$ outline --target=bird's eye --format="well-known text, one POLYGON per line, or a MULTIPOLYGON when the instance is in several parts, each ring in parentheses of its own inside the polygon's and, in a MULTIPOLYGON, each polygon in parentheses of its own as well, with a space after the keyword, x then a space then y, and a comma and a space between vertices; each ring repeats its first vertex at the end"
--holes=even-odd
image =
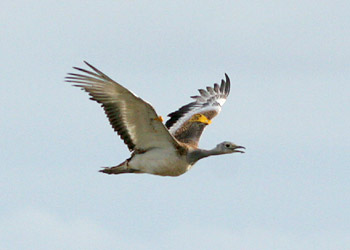
POLYGON ((228 148, 230 147, 230 144, 225 144, 225 147, 228 148))

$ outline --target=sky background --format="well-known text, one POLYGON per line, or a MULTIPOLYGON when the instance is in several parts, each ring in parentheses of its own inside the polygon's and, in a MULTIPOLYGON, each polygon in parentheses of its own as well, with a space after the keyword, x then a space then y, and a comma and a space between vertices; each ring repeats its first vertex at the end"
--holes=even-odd
POLYGON ((138 249, 350 249, 350 69, 350 1, 69 1, 58 1, 2 1, 0 5, 0 167, 0 249, 138 249), (64 78, 73 66, 84 67, 84 59, 152 104, 162 117, 191 101, 189 96, 197 94, 197 90, 221 80, 226 72, 231 78, 231 93, 221 113, 204 132, 199 146, 212 149, 217 143, 227 140, 246 147, 246 154, 233 154, 208 158, 198 162, 188 173, 176 178, 147 175, 129 175, 109 176, 96 172, 103 166, 114 166, 130 156, 127 148, 113 131, 99 105, 89 100, 87 94, 65 82, 64 78))

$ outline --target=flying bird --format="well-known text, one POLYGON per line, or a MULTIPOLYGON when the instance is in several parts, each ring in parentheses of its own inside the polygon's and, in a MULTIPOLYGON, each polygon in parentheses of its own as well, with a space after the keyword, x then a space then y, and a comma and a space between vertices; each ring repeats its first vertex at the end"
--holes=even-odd
POLYGON ((215 83, 213 87, 206 87, 206 90, 199 88, 199 95, 192 97, 194 101, 169 114, 170 119, 164 124, 162 119, 151 105, 85 61, 90 70, 74 67, 79 73, 69 73, 65 80, 86 91, 91 97, 90 99, 100 103, 114 131, 120 136, 131 152, 131 157, 116 166, 103 168, 100 172, 108 174, 137 173, 145 173, 163 176, 178 176, 186 172, 199 160, 208 156, 235 153, 244 153, 244 147, 227 141, 222 142, 212 149, 208 150, 198 148, 198 143, 203 130, 220 111, 230 92, 230 80, 226 73, 220 85, 215 83))

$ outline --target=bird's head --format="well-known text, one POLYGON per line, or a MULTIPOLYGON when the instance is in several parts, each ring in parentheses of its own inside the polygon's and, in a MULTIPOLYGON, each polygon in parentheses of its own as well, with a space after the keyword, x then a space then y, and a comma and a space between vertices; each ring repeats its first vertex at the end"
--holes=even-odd
POLYGON ((240 149, 245 149, 245 147, 241 146, 239 146, 231 142, 225 141, 216 146, 217 150, 218 150, 225 154, 232 153, 238 153, 236 152, 242 153, 246 153, 240 149))

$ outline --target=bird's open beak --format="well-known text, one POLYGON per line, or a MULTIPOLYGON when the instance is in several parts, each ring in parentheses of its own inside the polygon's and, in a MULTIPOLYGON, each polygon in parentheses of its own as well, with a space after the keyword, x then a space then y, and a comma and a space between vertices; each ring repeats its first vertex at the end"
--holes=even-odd
POLYGON ((245 149, 245 147, 241 146, 236 146, 233 151, 233 152, 246 153, 243 151, 238 149, 245 149))

